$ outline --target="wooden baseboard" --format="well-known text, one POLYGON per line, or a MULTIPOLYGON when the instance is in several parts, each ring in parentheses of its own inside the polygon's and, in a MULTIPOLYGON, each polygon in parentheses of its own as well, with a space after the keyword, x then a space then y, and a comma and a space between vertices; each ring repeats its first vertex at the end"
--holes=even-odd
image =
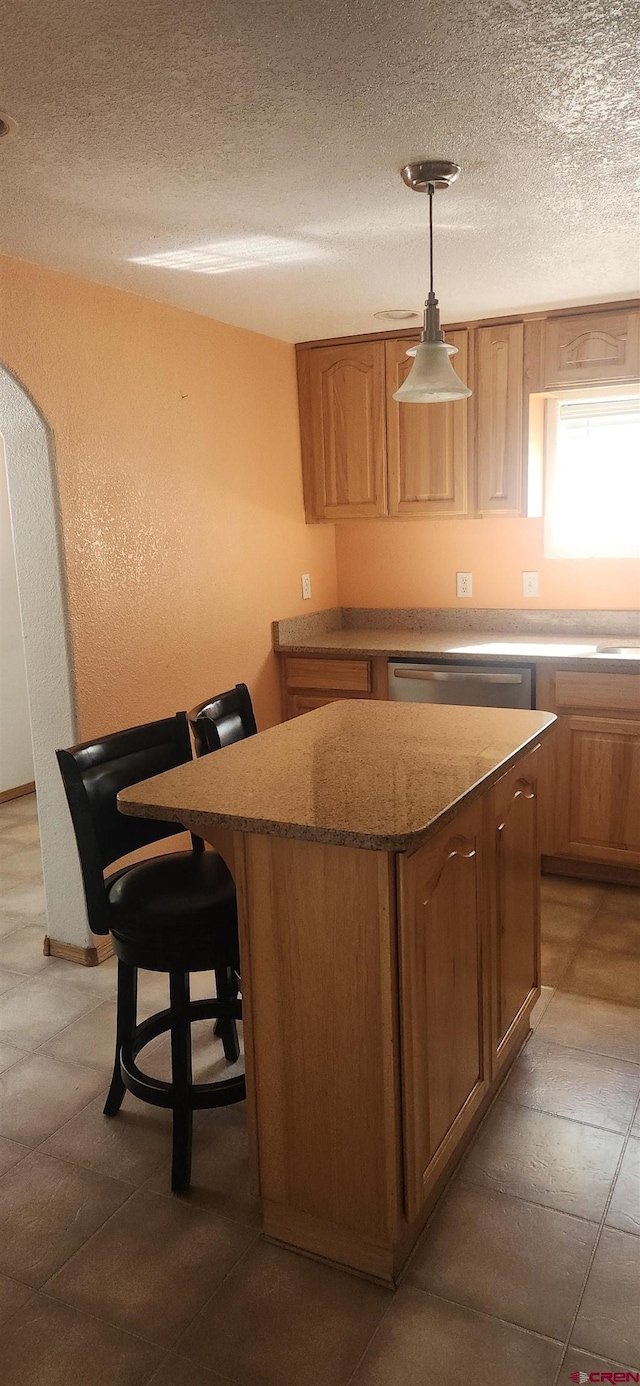
POLYGON ((556 874, 585 880, 640 887, 640 869, 613 864, 592 862, 558 856, 542 855, 542 874, 556 874))
POLYGON ((105 961, 113 955, 113 949, 110 935, 97 938, 93 946, 86 946, 74 945, 45 936, 44 940, 43 951, 46 956, 51 956, 77 963, 81 965, 91 967, 96 966, 105 961))
POLYGON ((19 786, 9 789, 0 792, 0 804, 28 795, 35 792, 35 782, 31 781, 19 786))

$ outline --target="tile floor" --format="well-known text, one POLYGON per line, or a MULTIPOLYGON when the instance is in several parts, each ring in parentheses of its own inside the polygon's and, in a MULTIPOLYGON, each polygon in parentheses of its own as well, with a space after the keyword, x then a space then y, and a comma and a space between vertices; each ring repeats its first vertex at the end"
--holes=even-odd
MULTIPOLYGON (((0 1353, 3 1386, 345 1386, 464 1386, 552 1386, 569 1381, 571 1372, 634 1369, 640 1358, 640 892, 548 878, 543 882, 544 992, 537 1009, 535 1032, 435 1214, 397 1294, 267 1244, 258 1236, 259 1210, 249 1191, 246 1135, 241 1107, 201 1115, 196 1124, 193 1188, 181 1201, 168 1192, 169 1117, 127 1097, 120 1118, 108 1123, 100 1112, 112 1062, 115 964, 88 970, 41 954, 45 924, 35 804, 31 796, 0 807, 0 1353)), ((156 1010, 165 1000, 165 980, 144 973, 140 988, 142 1007, 156 1010)), ((197 1064, 210 1072, 221 1061, 206 1025, 196 1037, 197 1064)), ((159 1075, 167 1068, 167 1042, 157 1040, 149 1063, 159 1075)), ((209 979, 194 978, 196 995, 209 979)))

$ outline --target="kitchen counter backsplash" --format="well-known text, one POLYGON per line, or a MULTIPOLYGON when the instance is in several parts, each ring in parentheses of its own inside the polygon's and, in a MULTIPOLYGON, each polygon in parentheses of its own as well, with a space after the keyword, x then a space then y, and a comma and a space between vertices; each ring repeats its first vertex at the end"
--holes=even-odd
POLYGON ((638 638, 640 634, 640 612, 615 610, 554 610, 463 608, 399 608, 395 609, 353 608, 334 608, 273 622, 273 642, 275 648, 295 644, 298 640, 338 630, 389 630, 451 632, 459 630, 469 632, 580 636, 621 636, 638 638))

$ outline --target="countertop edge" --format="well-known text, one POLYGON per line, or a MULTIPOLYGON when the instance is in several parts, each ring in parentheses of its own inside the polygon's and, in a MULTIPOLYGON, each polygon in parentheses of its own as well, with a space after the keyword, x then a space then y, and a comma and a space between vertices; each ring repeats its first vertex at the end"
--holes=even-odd
POLYGON ((547 736, 558 719, 553 713, 541 713, 550 719, 539 731, 519 744, 512 752, 472 785, 425 826, 404 834, 374 834, 350 833, 346 829, 319 828, 280 822, 276 820, 244 818, 228 814, 190 810, 181 810, 146 804, 141 800, 123 799, 122 794, 132 792, 126 789, 117 795, 118 809, 126 816, 141 816, 180 824, 188 831, 196 832, 207 827, 225 828, 235 832, 367 850, 410 854, 439 832, 456 814, 463 804, 469 804, 490 788, 521 759, 547 736))
POLYGON ((577 663, 582 667, 591 665, 600 670, 604 667, 614 672, 640 672, 640 650, 637 658, 599 653, 582 654, 578 651, 571 654, 560 654, 552 648, 545 652, 532 653, 513 649, 506 653, 486 652, 479 650, 450 651, 429 647, 427 634, 424 646, 419 649, 398 643, 376 646, 346 642, 340 645, 317 644, 313 643, 274 644, 273 649, 276 655, 305 657, 330 658, 432 659, 458 663, 502 663, 532 665, 551 662, 560 666, 569 666, 577 663))

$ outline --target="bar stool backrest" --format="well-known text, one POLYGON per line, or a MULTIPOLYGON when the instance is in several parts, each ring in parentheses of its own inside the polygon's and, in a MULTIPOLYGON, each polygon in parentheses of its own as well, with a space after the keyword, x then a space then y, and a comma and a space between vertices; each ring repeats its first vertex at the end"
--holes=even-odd
POLYGON ((172 717, 111 734, 56 753, 69 805, 79 853, 90 927, 95 934, 109 933, 109 915, 104 880, 105 869, 131 852, 185 830, 180 824, 122 815, 117 808, 117 795, 120 790, 192 760, 192 754, 186 713, 181 712, 172 717))
POLYGON ((257 733, 257 727, 250 694, 247 686, 241 682, 234 688, 207 700, 191 710, 188 715, 198 757, 220 749, 257 733))

